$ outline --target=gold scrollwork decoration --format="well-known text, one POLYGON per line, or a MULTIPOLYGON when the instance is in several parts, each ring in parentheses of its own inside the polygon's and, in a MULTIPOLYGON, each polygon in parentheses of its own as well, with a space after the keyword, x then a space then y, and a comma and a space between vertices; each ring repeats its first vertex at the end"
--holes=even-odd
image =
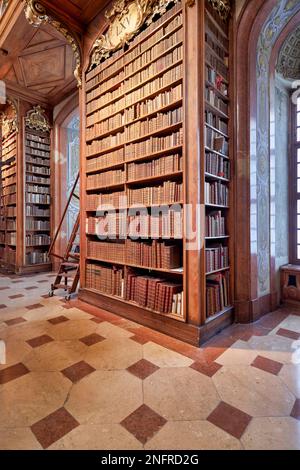
POLYGON ((197 0, 186 0, 186 3, 188 7, 191 7, 195 5, 195 1, 197 0))
POLYGON ((220 17, 223 21, 226 21, 228 18, 230 14, 231 10, 230 0, 209 0, 209 2, 212 6, 218 13, 220 17))
POLYGON ((45 111, 42 107, 38 105, 39 106, 34 106, 33 109, 28 112, 25 119, 25 123, 28 128, 45 132, 50 132, 51 127, 48 119, 45 113, 45 111))
POLYGON ((18 132, 18 114, 17 107, 16 103, 12 100, 8 98, 7 101, 7 105, 12 109, 12 113, 5 112, 1 113, 0 119, 2 128, 2 138, 5 137, 14 132, 18 132))
POLYGON ((106 11, 105 16, 109 24, 105 34, 95 41, 92 50, 89 70, 98 65, 103 60, 108 58, 113 53, 127 45, 138 33, 144 24, 150 25, 156 15, 162 15, 167 9, 169 5, 177 3, 179 0, 116 0, 111 10, 106 11))
POLYGON ((63 35, 72 48, 75 57, 76 67, 74 73, 76 79, 78 84, 78 88, 82 86, 82 57, 80 43, 76 36, 68 30, 68 28, 55 18, 51 15, 47 13, 45 7, 35 0, 24 0, 26 4, 25 7, 25 14, 26 18, 31 25, 38 27, 42 24, 49 24, 52 26, 63 35))

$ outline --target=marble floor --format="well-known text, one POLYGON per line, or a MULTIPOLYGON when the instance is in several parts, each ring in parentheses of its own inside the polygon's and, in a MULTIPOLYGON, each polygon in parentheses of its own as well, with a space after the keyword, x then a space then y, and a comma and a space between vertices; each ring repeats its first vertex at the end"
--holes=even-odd
POLYGON ((0 362, 2 348, 6 345, 6 364, 0 365, 0 449, 69 449, 131 450, 150 449, 190 450, 287 449, 300 449, 300 312, 283 309, 265 317, 257 324, 250 326, 234 325, 200 349, 195 348, 111 314, 75 301, 67 304, 58 297, 48 298, 47 294, 53 275, 43 274, 29 277, 0 277, 0 362))

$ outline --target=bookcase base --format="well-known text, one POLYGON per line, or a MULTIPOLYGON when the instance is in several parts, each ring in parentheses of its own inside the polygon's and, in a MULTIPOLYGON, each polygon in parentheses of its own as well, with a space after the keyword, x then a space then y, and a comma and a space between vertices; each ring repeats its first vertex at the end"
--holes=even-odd
POLYGON ((50 263, 46 263, 42 264, 32 265, 25 266, 18 268, 17 274, 20 275, 32 274, 37 273, 51 272, 52 270, 52 264, 50 263))
POLYGON ((79 300, 90 304, 135 322, 142 325, 153 329, 167 335, 197 347, 200 345, 200 327, 177 321, 162 315, 156 314, 137 306, 123 303, 121 300, 115 299, 85 288, 79 289, 79 300))
POLYGON ((234 307, 229 307, 222 312, 211 319, 208 319, 207 323, 200 327, 200 345, 202 345, 206 342, 234 323, 234 307))

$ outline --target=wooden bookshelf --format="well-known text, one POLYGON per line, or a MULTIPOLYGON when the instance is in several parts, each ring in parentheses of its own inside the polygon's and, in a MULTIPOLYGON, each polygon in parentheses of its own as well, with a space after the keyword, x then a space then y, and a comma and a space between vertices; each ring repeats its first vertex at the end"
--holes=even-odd
POLYGON ((115 48, 110 55, 95 44, 91 54, 91 66, 86 69, 82 97, 82 106, 86 111, 83 134, 85 142, 82 146, 84 157, 81 172, 81 199, 84 211, 81 221, 81 280, 80 299, 196 345, 222 329, 232 321, 230 246, 232 238, 229 219, 231 210, 230 124, 229 23, 218 19, 210 2, 186 2, 165 0, 161 13, 126 36, 126 46, 120 39, 120 48, 115 48), (195 209, 201 205, 205 222, 200 228, 200 243, 188 251, 185 204, 189 204, 195 209), (208 285, 213 275, 221 276, 223 284, 218 287, 226 290, 226 300, 212 312, 206 302, 208 285), (160 207, 171 205, 172 221, 163 219, 166 215, 157 211, 160 207), (165 224, 171 224, 172 230, 164 234, 165 224), (178 218, 174 232, 174 213, 178 218))
POLYGON ((229 135, 230 131, 230 82, 229 59, 229 22, 222 21, 215 13, 210 2, 205 0, 205 87, 204 91, 205 107, 205 172, 204 176, 205 184, 206 222, 205 257, 206 275, 206 322, 213 322, 214 318, 219 321, 222 315, 226 315, 231 311, 233 280, 230 257, 231 229, 230 215, 231 211, 230 197, 231 183, 231 144, 229 135))

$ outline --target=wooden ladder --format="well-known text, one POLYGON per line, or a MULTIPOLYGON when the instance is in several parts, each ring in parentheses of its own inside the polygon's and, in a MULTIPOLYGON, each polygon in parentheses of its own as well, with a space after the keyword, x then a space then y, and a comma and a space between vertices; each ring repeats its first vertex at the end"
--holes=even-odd
POLYGON ((79 174, 78 174, 71 192, 64 212, 56 233, 49 250, 49 256, 53 256, 61 260, 60 267, 54 282, 49 293, 50 298, 54 295, 55 290, 64 289, 66 293, 65 298, 68 302, 71 298, 72 294, 76 293, 80 278, 80 244, 78 240, 80 224, 80 212, 78 215, 71 234, 64 256, 57 255, 53 250, 67 213, 68 209, 73 197, 79 200, 79 197, 76 193, 76 188, 79 181, 79 174))

